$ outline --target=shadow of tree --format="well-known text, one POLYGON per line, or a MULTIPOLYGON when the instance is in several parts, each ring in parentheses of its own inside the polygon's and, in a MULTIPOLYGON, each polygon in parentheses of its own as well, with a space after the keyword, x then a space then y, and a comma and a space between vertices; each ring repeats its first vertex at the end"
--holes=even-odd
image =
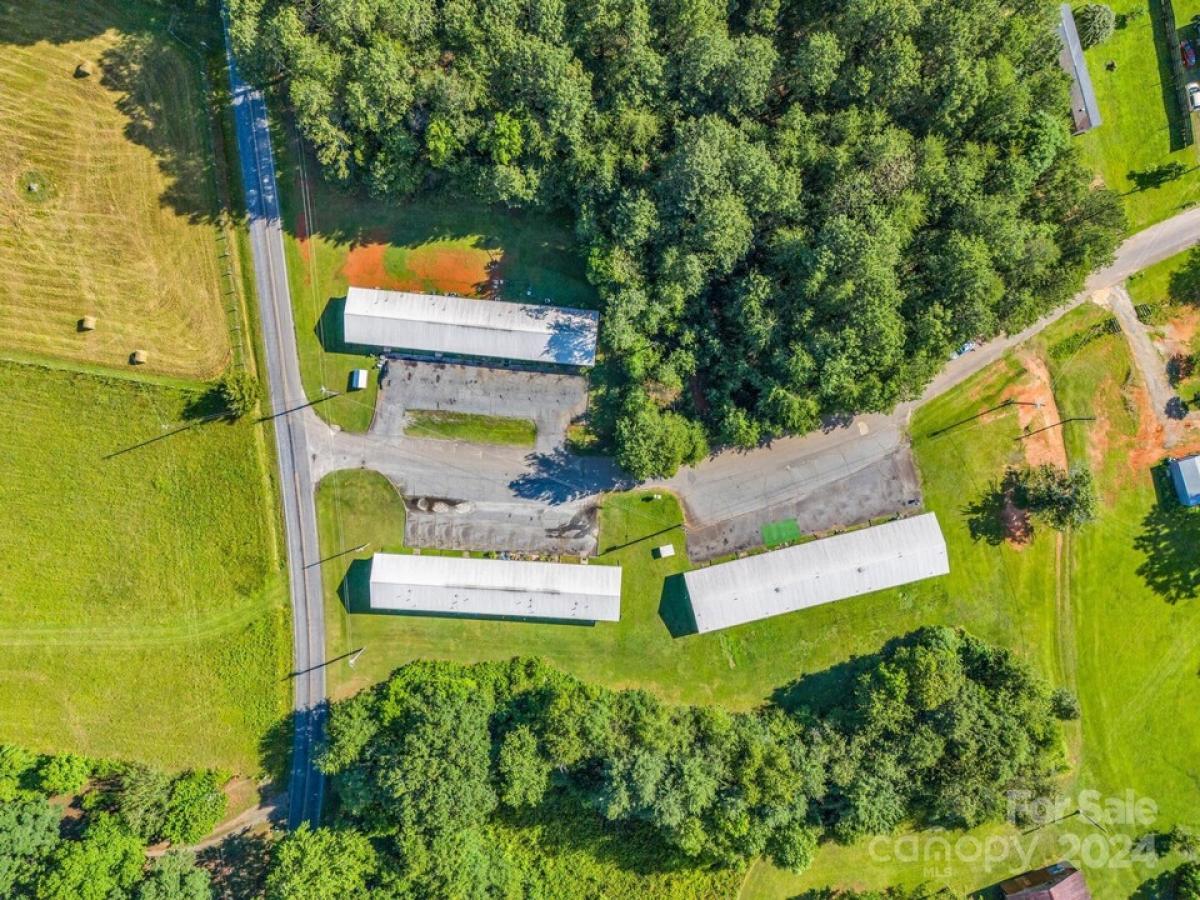
POLYGON ((1176 873, 1173 869, 1157 873, 1140 883, 1130 896, 1130 900, 1173 900, 1177 897, 1176 888, 1176 873))
POLYGON ((533 453, 525 457, 530 469, 508 483, 509 487, 517 497, 554 504, 560 504, 604 491, 629 489, 636 483, 627 476, 610 460, 599 457, 578 457, 560 448, 548 453, 533 453))
POLYGON ((1133 192, 1137 192, 1159 188, 1187 173, 1190 169, 1178 162, 1172 162, 1163 164, 1144 170, 1132 170, 1127 172, 1127 177, 1134 185, 1133 192))
POLYGON ((1171 604, 1193 598, 1200 592, 1200 556, 1196 549, 1200 542, 1200 510, 1184 507, 1176 497, 1165 465, 1159 465, 1153 472, 1157 502, 1143 520, 1141 533, 1134 538, 1134 547, 1146 556, 1136 571, 1154 592, 1171 604))
POLYGON ((121 95, 115 105, 128 119, 123 131, 125 138, 150 150, 168 183, 158 202, 194 223, 217 221, 221 212, 215 193, 216 164, 210 142, 206 109, 211 105, 196 82, 195 69, 203 65, 202 60, 192 58, 169 35, 151 30, 125 35, 116 45, 100 55, 101 85, 121 95))
POLYGON ((1188 255, 1183 266, 1173 272, 1170 277, 1168 287, 1168 293, 1171 299, 1177 303, 1200 304, 1200 249, 1193 249, 1188 255))
POLYGON ((214 897, 224 900, 262 896, 270 861, 270 841, 266 834, 244 831, 231 835, 219 843, 198 853, 197 861, 210 875, 214 897))
POLYGON ((974 541, 983 541, 995 547, 1007 540, 1022 544, 1032 538, 1033 528, 1029 514, 1017 505, 1016 498, 1020 478, 1015 471, 1009 470, 1002 479, 992 482, 982 496, 963 508, 962 513, 967 519, 970 535, 974 541))

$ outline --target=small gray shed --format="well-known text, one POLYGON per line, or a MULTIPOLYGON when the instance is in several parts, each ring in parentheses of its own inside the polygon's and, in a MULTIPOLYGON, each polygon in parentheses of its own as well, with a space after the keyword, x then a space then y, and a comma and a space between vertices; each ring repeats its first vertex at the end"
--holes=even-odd
POLYGON ((1180 459, 1173 459, 1169 461, 1169 471, 1176 491, 1181 503, 1186 506, 1193 506, 1200 505, 1200 454, 1180 459))

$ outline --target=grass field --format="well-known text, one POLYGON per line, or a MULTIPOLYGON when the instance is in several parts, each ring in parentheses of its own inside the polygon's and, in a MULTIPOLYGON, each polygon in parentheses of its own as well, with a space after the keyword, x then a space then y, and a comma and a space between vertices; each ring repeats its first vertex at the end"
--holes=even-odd
POLYGON ((516 418, 430 410, 408 410, 405 432, 413 437, 455 440, 486 444, 525 446, 534 446, 537 433, 536 425, 532 421, 516 418))
POLYGON ((170 768, 204 764, 251 774, 261 769, 260 741, 283 719, 289 698, 286 602, 258 424, 213 422, 175 431, 188 422, 198 396, 183 389, 36 366, 0 363, 0 383, 12 425, 0 434, 0 458, 5 461, 0 504, 0 739, 35 748, 143 760, 170 768))
POLYGON ((135 348, 147 351, 149 371, 204 379, 219 374, 231 357, 227 315, 223 304, 211 131, 200 74, 202 63, 166 32, 169 10, 133 0, 33 0, 0 4, 0 271, 0 351, 125 367, 135 348), (98 318, 94 332, 77 331, 77 322, 86 314, 98 318), (87 62, 94 69, 88 77, 74 77, 77 64, 87 62))
MULTIPOLYGON (((1200 201, 1200 164, 1196 145, 1184 146, 1178 141, 1178 116, 1168 54, 1177 52, 1177 48, 1167 47, 1159 20, 1159 3, 1142 0, 1117 0, 1109 4, 1125 23, 1110 40, 1087 51, 1086 58, 1101 112, 1103 125, 1076 139, 1086 159, 1108 186, 1122 195, 1132 233, 1200 201), (1106 67, 1110 61, 1116 64, 1112 71, 1106 67)), ((1200 8, 1199 0, 1181 0, 1174 5, 1178 23, 1186 23, 1200 8)))
MULTIPOLYGON (((1200 721, 1179 716, 1200 701, 1200 608, 1197 604, 1200 571, 1190 550, 1200 539, 1200 516, 1185 515, 1158 498, 1139 435, 1139 391, 1121 335, 1103 335, 1067 358, 1054 358, 1046 348, 1099 321, 1106 313, 1090 305, 1073 313, 1044 335, 1033 349, 1048 365, 1061 416, 1095 415, 1096 421, 1073 424, 1063 438, 1070 459, 1094 467, 1103 505, 1099 521, 1064 539, 1042 527, 1022 546, 990 536, 974 510, 1007 466, 1023 459, 1017 408, 1010 406, 946 429, 1002 402, 1031 378, 1017 358, 1009 357, 917 412, 912 429, 928 507, 938 513, 950 549, 952 574, 944 578, 708 635, 671 636, 682 628, 683 601, 673 575, 687 567, 677 505, 635 494, 613 496, 603 510, 601 544, 624 568, 622 622, 588 627, 347 614, 338 592, 352 559, 325 566, 330 657, 365 646, 353 670, 343 660, 330 665, 330 688, 342 696, 385 676, 397 664, 418 656, 467 660, 536 654, 586 678, 617 686, 644 686, 670 700, 720 703, 735 708, 752 707, 792 681, 928 622, 960 625, 985 639, 1011 647, 1052 681, 1076 689, 1083 708, 1082 724, 1067 727, 1068 791, 1097 790, 1107 797, 1131 791, 1160 805, 1154 828, 1192 821, 1200 721), (678 556, 654 561, 649 550, 669 539, 678 556)), ((874 859, 868 846, 827 845, 811 871, 798 878, 761 862, 752 869, 741 896, 776 899, 824 884, 871 886, 937 880, 963 892, 984 887, 1025 867, 1015 854, 995 862, 874 859)), ((1149 830, 1137 825, 1109 825, 1110 836, 1075 818, 1025 837, 1006 825, 987 826, 969 836, 1015 841, 1035 864, 1087 851, 1088 878, 1096 897, 1127 897, 1161 869, 1122 854, 1122 841, 1149 830)), ((371 541, 373 550, 399 548, 403 533, 403 507, 387 481, 371 472, 343 472, 322 483, 318 504, 325 556, 371 541)))
MULTIPOLYGON (((376 200, 324 182, 314 162, 300 153, 293 139, 281 133, 276 138, 282 176, 280 187, 288 233, 285 241, 304 383, 310 398, 322 397, 322 388, 344 392, 351 370, 362 366, 375 348, 346 345, 342 337, 341 309, 348 285, 476 296, 492 293, 506 300, 550 300, 559 305, 595 307, 597 300, 584 275, 583 262, 572 241, 569 222, 484 208, 458 197, 401 202, 376 200)), ((367 390, 343 394, 315 407, 320 415, 348 430, 363 431, 370 425, 378 386, 372 383, 367 390)))

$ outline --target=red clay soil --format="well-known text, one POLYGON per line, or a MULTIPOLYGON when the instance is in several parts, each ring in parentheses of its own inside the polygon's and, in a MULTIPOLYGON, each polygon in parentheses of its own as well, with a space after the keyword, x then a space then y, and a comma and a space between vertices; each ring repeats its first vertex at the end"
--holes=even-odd
POLYGON ((1021 441, 1023 451, 1027 465, 1036 466, 1049 463, 1063 469, 1067 468, 1067 459, 1061 427, 1050 427, 1061 420, 1051 386, 1050 376, 1045 363, 1041 358, 1031 353, 1023 353, 1020 358, 1029 376, 1006 393, 1006 399, 1010 398, 1021 404, 1017 406, 1018 423, 1023 434, 1031 435, 1021 441))
POLYGON ((1010 544, 1019 549, 1028 544, 1033 532, 1032 526, 1029 515, 1026 511, 1017 507, 1013 500, 1011 492, 1007 492, 1004 498, 1004 502, 1001 512, 1001 523, 1004 527, 1006 539, 1010 544))
POLYGON ((489 259, 485 253, 471 248, 427 246, 409 251, 406 262, 409 270, 404 277, 397 277, 387 271, 385 256, 389 244, 379 241, 371 241, 351 247, 341 271, 350 285, 404 291, 453 293, 465 296, 480 296, 487 291, 489 259))

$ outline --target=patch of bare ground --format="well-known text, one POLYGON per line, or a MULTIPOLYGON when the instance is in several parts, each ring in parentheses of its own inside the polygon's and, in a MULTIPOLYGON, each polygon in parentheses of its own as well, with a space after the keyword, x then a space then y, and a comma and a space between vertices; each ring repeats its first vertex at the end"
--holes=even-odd
POLYGON ((1006 539, 1015 549, 1023 549, 1029 542, 1032 537, 1033 531, 1032 525, 1028 512, 1017 506, 1014 502, 1011 491, 1005 494, 1000 516, 1006 539))
POLYGON ((1021 442, 1026 463, 1031 466, 1050 464, 1063 469, 1067 468, 1067 457, 1061 428, 1055 426, 1061 420, 1051 385, 1050 373, 1044 360, 1033 352, 1025 351, 1018 357, 1027 374, 1020 382, 1005 392, 1005 398, 1017 403, 1018 424, 1024 437, 1021 442))

